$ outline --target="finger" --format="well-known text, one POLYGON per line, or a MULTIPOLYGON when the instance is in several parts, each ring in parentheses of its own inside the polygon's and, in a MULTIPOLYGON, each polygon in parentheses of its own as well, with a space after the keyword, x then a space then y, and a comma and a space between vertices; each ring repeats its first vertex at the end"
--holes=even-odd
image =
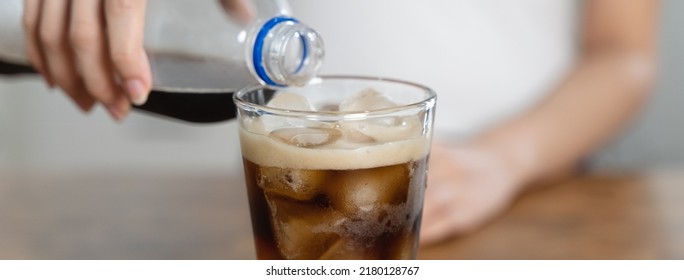
POLYGON ((236 19, 243 24, 247 24, 254 16, 253 10, 251 4, 248 0, 219 0, 226 11, 231 17, 236 19))
POLYGON ((106 106, 106 108, 110 115, 117 121, 122 121, 129 113, 131 108, 131 104, 128 98, 124 95, 120 93, 112 103, 106 106))
POLYGON ((423 224, 426 232, 426 241, 439 241, 442 239, 458 234, 463 234, 472 232, 481 227, 490 217, 483 212, 484 208, 480 208, 476 205, 470 204, 466 201, 462 201, 460 204, 461 206, 457 208, 453 207, 447 207, 440 209, 440 212, 436 213, 431 221, 423 224))
POLYGON ((439 180, 435 180, 433 176, 428 179, 428 187, 425 192, 425 195, 423 211, 423 218, 422 220, 423 224, 430 224, 441 218, 444 211, 453 207, 453 204, 459 201, 459 195, 458 188, 452 183, 439 182, 439 180))
POLYGON ((423 223, 421 227, 420 234, 420 245, 426 245, 433 244, 446 239, 455 233, 455 225, 451 219, 447 216, 445 216, 440 219, 436 219, 433 223, 423 223))
POLYGON ((55 86, 50 77, 46 74, 44 58, 39 48, 38 37, 38 28, 40 21, 40 15, 42 3, 42 0, 25 0, 23 10, 23 19, 22 17, 23 24, 27 58, 35 70, 43 76, 47 84, 51 87, 55 86))
POLYGON ((143 48, 143 42, 144 24, 146 1, 140 0, 106 0, 105 7, 106 26, 108 37, 109 54, 116 74, 122 79, 123 86, 131 101, 137 105, 143 105, 146 101, 152 84, 151 80, 150 65, 146 54, 143 48))
POLYGON ((448 222, 446 219, 448 216, 448 205, 431 203, 433 202, 430 200, 426 200, 422 216, 421 229, 420 234, 421 242, 424 242, 425 244, 432 243, 441 239, 443 235, 446 235, 445 229, 448 222))
POLYGON ((460 185, 456 182, 446 183, 433 177, 427 180, 429 186, 426 192, 421 226, 420 239, 421 244, 432 244, 443 240, 455 234, 462 233, 469 231, 474 224, 471 220, 477 216, 473 211, 458 211, 462 209, 473 209, 473 207, 469 207, 470 201, 464 199, 462 190, 456 186, 460 185))
POLYGON ((38 35, 39 48, 42 52, 45 73, 52 79, 54 83, 64 90, 76 103, 82 110, 89 111, 94 103, 93 99, 88 95, 82 82, 78 76, 73 63, 72 54, 67 41, 66 36, 70 2, 66 0, 43 1, 40 15, 41 19, 39 25, 38 35))
POLYGON ((440 220, 441 214, 441 210, 443 206, 441 205, 436 205, 429 200, 426 200, 423 208, 422 217, 422 225, 425 226, 435 223, 440 220))
POLYGON ((108 48, 105 40, 104 27, 104 20, 101 16, 102 8, 101 0, 72 0, 71 13, 69 28, 69 37, 75 60, 76 69, 82 79, 89 94, 105 105, 115 119, 119 120, 125 116, 118 108, 120 99, 119 95, 126 97, 115 81, 115 76, 108 58, 108 48), (116 110, 116 114, 111 112, 116 110), (109 107, 118 107, 112 109, 109 107))
POLYGON ((87 94, 84 86, 80 84, 79 88, 78 93, 74 94, 69 94, 68 92, 68 95, 72 100, 79 108, 81 110, 86 113, 91 111, 94 106, 96 102, 95 99, 87 94))

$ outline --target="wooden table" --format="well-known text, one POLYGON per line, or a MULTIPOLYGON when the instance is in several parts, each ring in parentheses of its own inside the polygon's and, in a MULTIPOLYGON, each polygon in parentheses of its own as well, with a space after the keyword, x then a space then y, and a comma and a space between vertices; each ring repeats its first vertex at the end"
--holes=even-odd
MULTIPOLYGON (((243 181, 240 173, 206 174, 111 172, 103 173, 51 172, 5 172, 0 172, 0 259, 253 259, 254 255, 250 224, 243 181)), ((420 249, 419 258, 426 259, 684 259, 684 171, 612 175, 589 175, 527 193, 515 202, 509 210, 486 227, 469 235, 457 237, 435 246, 420 249)))

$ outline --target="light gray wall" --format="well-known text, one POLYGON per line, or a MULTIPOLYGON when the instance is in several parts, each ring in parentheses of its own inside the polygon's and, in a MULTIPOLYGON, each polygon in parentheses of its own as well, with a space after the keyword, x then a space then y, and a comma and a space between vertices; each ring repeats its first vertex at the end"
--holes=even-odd
MULTIPOLYGON (((86 118, 60 93, 47 91, 41 80, 30 78, 14 79, 0 78, 0 169, 47 169, 92 170, 122 169, 127 170, 204 170, 230 170, 239 166, 239 150, 234 122, 211 125, 194 126, 138 114, 134 114, 122 124, 113 123, 101 108, 97 108, 86 118)), ((684 80, 682 76, 684 64, 684 33, 681 28, 684 24, 684 1, 666 0, 663 4, 662 48, 660 78, 655 95, 641 117, 617 140, 606 146, 593 161, 598 166, 604 167, 653 168, 664 165, 678 165, 684 162, 684 94, 684 80)))
POLYGON ((86 118, 60 91, 48 92, 40 80, 33 78, 20 79, 0 79, 0 167, 18 169, 40 169, 97 170, 117 169, 148 170, 156 169, 169 171, 178 170, 224 170, 232 168, 239 159, 239 149, 235 132, 237 128, 233 122, 210 125, 194 126, 139 114, 133 114, 121 124, 114 123, 99 106, 86 118))

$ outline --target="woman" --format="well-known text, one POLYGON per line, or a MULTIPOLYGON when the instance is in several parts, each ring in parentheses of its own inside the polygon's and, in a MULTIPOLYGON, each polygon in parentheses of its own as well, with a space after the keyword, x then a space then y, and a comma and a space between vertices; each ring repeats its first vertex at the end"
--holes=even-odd
MULTIPOLYGON (((328 54, 324 71, 331 72, 390 76, 427 84, 436 90, 440 98, 436 126, 436 139, 432 153, 421 235, 424 244, 434 243, 452 235, 472 231, 502 212, 516 196, 532 185, 571 174, 583 159, 628 123, 648 96, 655 77, 656 43, 659 4, 657 0, 615 0, 557 1, 535 0, 505 1, 291 1, 298 17, 324 35, 328 54)), ((132 104, 143 104, 152 84, 148 60, 142 46, 145 1, 100 0, 45 1, 25 0, 24 17, 28 58, 50 86, 60 87, 85 112, 98 102, 106 107, 112 117, 119 120, 126 116, 132 104)), ((247 22, 252 15, 249 2, 222 0, 223 4, 235 18, 247 22)))

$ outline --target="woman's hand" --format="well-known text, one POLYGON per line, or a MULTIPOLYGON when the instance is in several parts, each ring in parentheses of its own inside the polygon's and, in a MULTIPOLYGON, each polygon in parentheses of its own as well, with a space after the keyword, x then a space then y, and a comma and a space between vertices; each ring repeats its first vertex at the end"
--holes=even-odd
POLYGON ((458 148, 449 147, 441 144, 435 144, 432 149, 429 166, 428 186, 426 190, 421 232, 421 244, 430 244, 435 243, 453 235, 470 232, 478 228, 506 209, 518 192, 520 185, 514 170, 498 155, 485 149, 476 147, 458 148))
MULTIPOLYGON (((146 0, 24 0, 23 21, 26 41, 27 55, 31 64, 44 78, 50 87, 59 87, 84 111, 89 111, 97 103, 102 104, 113 118, 120 121, 130 112, 131 104, 141 105, 145 103, 152 86, 151 70, 148 58, 143 46, 146 0)), ((246 0, 220 0, 222 4, 230 15, 243 22, 249 21, 253 16, 250 2, 246 0)))
POLYGON ((122 120, 128 113, 132 104, 144 104, 152 84, 149 62, 143 47, 143 32, 146 0, 25 0, 23 17, 28 59, 33 66, 45 79, 50 86, 56 86, 64 90, 71 99, 84 111, 89 111, 95 103, 101 103, 115 120, 122 120))

